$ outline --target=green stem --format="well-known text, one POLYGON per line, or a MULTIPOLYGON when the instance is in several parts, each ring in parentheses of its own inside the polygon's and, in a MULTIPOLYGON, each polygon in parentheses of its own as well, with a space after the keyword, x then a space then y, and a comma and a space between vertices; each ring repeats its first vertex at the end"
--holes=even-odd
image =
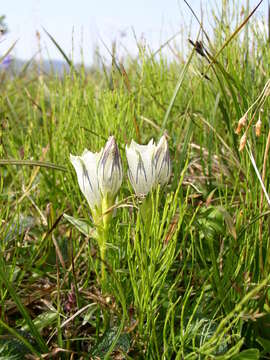
POLYGON ((106 285, 106 244, 108 236, 108 228, 105 224, 103 227, 103 228, 98 231, 98 235, 99 237, 98 241, 100 254, 101 268, 101 286, 104 292, 106 285))
MULTIPOLYGON (((106 225, 104 225, 104 227, 100 234, 100 240, 99 244, 100 250, 101 270, 101 285, 103 296, 106 292, 107 284, 106 263, 106 245, 108 234, 108 229, 106 225)), ((103 311, 104 323, 104 329, 108 329, 110 322, 110 317, 109 312, 105 307, 103 311)))
POLYGON ((107 213, 106 214, 107 211, 113 203, 112 199, 109 199, 108 196, 105 196, 102 201, 102 215, 103 213, 102 225, 103 225, 99 236, 100 236, 99 246, 100 248, 101 270, 101 280, 103 291, 106 285, 106 267, 105 269, 106 261, 106 245, 108 237, 108 233, 109 225, 111 220, 111 216, 112 216, 111 212, 107 213))
POLYGON ((106 245, 104 237, 102 240, 102 243, 100 247, 100 251, 101 265, 101 277, 102 287, 105 283, 106 281, 106 269, 105 265, 106 253, 106 245))

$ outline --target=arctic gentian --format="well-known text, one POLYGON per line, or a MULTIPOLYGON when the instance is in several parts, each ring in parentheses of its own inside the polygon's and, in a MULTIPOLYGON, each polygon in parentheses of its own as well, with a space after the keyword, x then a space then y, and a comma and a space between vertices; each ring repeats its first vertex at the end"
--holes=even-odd
POLYGON ((171 175, 171 166, 168 143, 165 136, 162 136, 157 146, 154 142, 152 138, 147 145, 140 145, 132 140, 130 146, 126 146, 126 153, 128 164, 128 176, 136 195, 146 196, 151 190, 159 184, 164 185, 168 182, 171 175))

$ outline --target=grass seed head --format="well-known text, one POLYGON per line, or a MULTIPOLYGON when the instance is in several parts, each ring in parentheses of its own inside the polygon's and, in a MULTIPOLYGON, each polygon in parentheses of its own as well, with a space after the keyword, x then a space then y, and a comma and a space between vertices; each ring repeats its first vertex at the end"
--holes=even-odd
POLYGON ((241 152, 245 147, 247 141, 247 137, 246 133, 244 133, 240 140, 239 151, 241 152))
POLYGON ((260 116, 259 117, 259 118, 257 122, 256 121, 255 129, 255 133, 258 138, 261 134, 261 132, 262 122, 260 116))
POLYGON ((236 134, 239 135, 243 127, 245 127, 247 122, 247 113, 245 113, 240 119, 238 123, 237 129, 235 131, 236 134))

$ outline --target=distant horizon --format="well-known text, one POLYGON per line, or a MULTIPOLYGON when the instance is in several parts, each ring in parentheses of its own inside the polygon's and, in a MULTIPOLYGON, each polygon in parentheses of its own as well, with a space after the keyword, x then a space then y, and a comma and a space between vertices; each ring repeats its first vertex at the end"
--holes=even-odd
MULTIPOLYGON (((83 60, 86 65, 91 65, 95 56, 94 52, 95 48, 99 48, 100 54, 106 62, 111 57, 106 47, 111 48, 112 43, 116 42, 118 57, 127 54, 135 55, 137 51, 136 36, 139 40, 143 38, 145 42, 151 49, 156 50, 171 37, 182 30, 188 33, 190 24, 195 35, 199 27, 183 0, 171 1, 169 7, 161 0, 150 0, 146 3, 142 0, 138 0, 136 4, 130 1, 129 8, 124 0, 116 0, 112 3, 107 0, 101 0, 97 3, 85 0, 79 0, 75 7, 72 0, 54 2, 50 0, 43 2, 39 0, 28 0, 22 3, 17 0, 3 3, 0 15, 5 15, 9 31, 0 42, 0 55, 4 53, 17 39, 18 41, 12 53, 13 56, 24 61, 28 60, 36 54, 36 60, 41 56, 45 60, 63 61, 63 57, 45 33, 43 27, 50 33, 63 49, 68 56, 73 56, 74 63, 80 63, 83 55, 83 60)), ((201 1, 205 13, 204 17, 209 16, 210 7, 219 1, 201 1)), ((258 12, 258 16, 266 16, 267 10, 267 1, 263 1, 258 12)), ((189 2, 198 15, 201 11, 199 0, 189 2)), ((180 48, 186 45, 186 40, 179 36, 175 39, 180 48)), ((254 8, 258 1, 252 0, 250 4, 250 9, 254 8)), ((243 0, 238 5, 239 7, 247 2, 243 0)))

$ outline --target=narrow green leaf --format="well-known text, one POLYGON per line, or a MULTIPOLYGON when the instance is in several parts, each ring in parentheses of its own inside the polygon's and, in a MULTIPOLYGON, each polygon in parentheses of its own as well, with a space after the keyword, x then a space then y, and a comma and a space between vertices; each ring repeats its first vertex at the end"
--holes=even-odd
POLYGON ((12 51, 16 44, 18 40, 16 40, 11 46, 4 54, 1 58, 0 56, 0 64, 1 64, 8 54, 12 51))
POLYGON ((236 231, 233 220, 231 216, 228 212, 224 207, 219 206, 218 209, 222 214, 224 218, 225 222, 230 233, 236 241, 237 236, 236 231))
MULTIPOLYGON (((42 313, 33 320, 33 322, 38 331, 42 331, 43 328, 48 326, 55 322, 57 318, 58 315, 56 311, 48 311, 42 313)), ((23 331, 28 331, 29 329, 29 325, 27 324, 20 329, 23 331)))
MULTIPOLYGON (((24 352, 25 348, 32 352, 31 353, 35 354, 39 356, 39 352, 35 349, 29 341, 13 328, 12 328, 0 319, 0 327, 1 327, 7 330, 12 336, 11 338, 5 341, 6 345, 7 346, 3 347, 4 340, 0 339, 0 359, 1 359, 5 360, 2 358, 2 351, 4 351, 8 348, 12 347, 16 350, 17 354, 19 351, 19 356, 22 356, 18 359, 21 359, 23 355, 22 352, 24 352)), ((8 357, 7 360, 9 359, 8 357)))
POLYGON ((64 51, 56 41, 52 35, 44 28, 43 29, 44 31, 53 43, 57 48, 64 58, 70 67, 73 67, 73 63, 72 62, 69 58, 64 51))
POLYGON ((232 358, 232 360, 255 360, 260 359, 260 353, 258 349, 247 349, 249 350, 245 350, 236 355, 235 354, 232 358))
POLYGON ((270 353, 270 340, 268 339, 263 338, 261 337, 257 337, 256 340, 263 348, 265 352, 270 353))
POLYGON ((86 236, 92 235, 90 236, 95 237, 96 231, 86 222, 82 220, 78 219, 75 218, 66 214, 63 214, 63 217, 79 230, 80 232, 86 236))
POLYGON ((30 316, 27 311, 16 292, 13 287, 13 284, 10 283, 6 276, 5 265, 4 261, 0 258, 0 278, 4 286, 5 286, 16 305, 29 327, 29 330, 33 336, 43 352, 48 352, 48 348, 45 342, 41 336, 38 330, 31 319, 30 316))
POLYGON ((195 51, 193 49, 190 55, 181 72, 176 85, 172 96, 168 107, 165 115, 163 121, 161 129, 161 133, 163 133, 165 129, 168 119, 172 109, 178 93, 180 89, 186 74, 190 64, 195 51))
POLYGON ((49 168, 62 171, 67 171, 66 167, 61 165, 54 164, 54 163, 39 161, 25 160, 7 159, 0 159, 0 166, 3 165, 10 165, 29 166, 37 166, 42 167, 49 168))

